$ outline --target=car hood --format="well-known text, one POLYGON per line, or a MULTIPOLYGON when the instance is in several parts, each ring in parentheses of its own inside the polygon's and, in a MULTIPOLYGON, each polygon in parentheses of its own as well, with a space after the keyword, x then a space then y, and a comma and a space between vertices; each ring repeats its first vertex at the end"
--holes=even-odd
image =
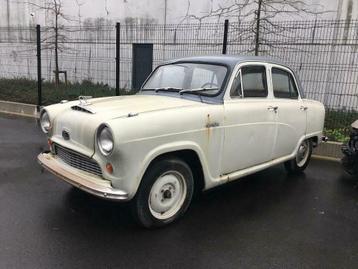
POLYGON ((178 98, 165 96, 155 95, 129 95, 131 96, 108 97, 104 98, 88 99, 88 105, 81 105, 80 101, 71 102, 71 107, 78 105, 79 107, 87 108, 95 114, 101 115, 101 118, 111 119, 119 117, 126 116, 130 113, 132 114, 139 113, 154 111, 165 109, 175 108, 196 105, 201 104, 197 102, 185 99, 178 98))
POLYGON ((124 96, 89 99, 85 102, 75 101, 64 104, 59 104, 44 108, 49 112, 50 116, 54 117, 52 133, 51 137, 54 142, 71 149, 79 152, 87 156, 93 156, 95 148, 95 136, 97 128, 103 123, 110 120, 118 118, 124 118, 136 116, 145 113, 161 110, 178 109, 190 106, 199 106, 205 104, 195 101, 172 97, 152 95, 134 95, 130 96, 124 96), (63 131, 69 134, 69 138, 63 135, 63 131))
POLYGON ((353 122, 351 126, 353 127, 351 128, 358 129, 358 120, 354 121, 356 122, 353 122))

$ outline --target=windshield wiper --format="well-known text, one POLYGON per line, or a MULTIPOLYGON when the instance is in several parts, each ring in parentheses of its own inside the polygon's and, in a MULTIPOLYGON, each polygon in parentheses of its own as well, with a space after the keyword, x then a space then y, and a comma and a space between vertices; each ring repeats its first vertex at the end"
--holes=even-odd
POLYGON ((205 91, 212 90, 218 90, 218 88, 217 87, 213 88, 212 87, 208 88, 204 87, 206 88, 202 88, 188 89, 183 89, 179 91, 180 94, 187 93, 193 93, 205 91))
POLYGON ((156 88, 147 88, 141 89, 145 91, 152 90, 153 90, 157 93, 159 91, 165 91, 180 92, 182 89, 183 91, 183 88, 171 87, 160 87, 156 88))

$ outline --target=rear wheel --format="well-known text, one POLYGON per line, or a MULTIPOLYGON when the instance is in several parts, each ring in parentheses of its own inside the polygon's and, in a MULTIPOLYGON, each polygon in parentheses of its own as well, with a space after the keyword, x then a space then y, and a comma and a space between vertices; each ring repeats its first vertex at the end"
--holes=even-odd
POLYGON ((311 158, 312 152, 312 141, 309 139, 307 139, 302 142, 298 148, 298 150, 295 158, 284 163, 286 170, 290 173, 300 173, 304 171, 308 165, 311 158))
POLYGON ((150 228, 162 226, 171 223, 183 215, 189 206, 193 196, 194 186, 193 174, 189 166, 183 161, 174 157, 173 157, 157 161, 149 167, 143 178, 133 203, 133 212, 136 219, 142 226, 150 228))

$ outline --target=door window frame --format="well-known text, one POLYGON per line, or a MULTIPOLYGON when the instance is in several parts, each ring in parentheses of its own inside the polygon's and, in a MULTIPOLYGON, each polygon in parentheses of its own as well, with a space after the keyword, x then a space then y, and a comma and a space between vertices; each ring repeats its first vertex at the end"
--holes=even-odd
POLYGON ((269 64, 270 81, 271 87, 272 97, 277 100, 287 100, 298 101, 302 100, 300 89, 295 75, 290 69, 284 66, 275 64, 269 64), (272 68, 276 68, 286 72, 290 74, 292 76, 294 85, 296 87, 298 95, 298 98, 289 98, 275 97, 274 94, 273 85, 272 68))
POLYGON ((242 81, 241 70, 240 68, 234 77, 233 82, 232 80, 232 85, 231 85, 229 90, 230 98, 233 99, 240 99, 244 97, 243 94, 242 81), (235 85, 235 80, 238 79, 240 80, 240 95, 231 95, 231 91, 234 85, 235 85))
POLYGON ((224 102, 236 101, 241 100, 264 100, 271 99, 273 98, 272 85, 271 73, 270 64, 263 62, 259 62, 249 61, 251 62, 246 62, 238 64, 234 69, 232 73, 233 74, 230 79, 224 96, 224 102), (265 97, 244 97, 242 83, 242 74, 241 69, 247 66, 261 66, 265 67, 266 75, 267 96, 265 97), (240 76, 241 84, 241 97, 237 96, 231 96, 230 92, 235 80, 238 76, 240 76))

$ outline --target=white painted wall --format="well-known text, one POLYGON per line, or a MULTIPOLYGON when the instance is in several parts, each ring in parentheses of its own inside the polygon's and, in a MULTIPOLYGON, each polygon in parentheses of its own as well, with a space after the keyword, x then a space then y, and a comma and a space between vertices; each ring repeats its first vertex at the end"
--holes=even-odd
MULTIPOLYGON (((229 5, 234 0, 133 0, 57 0, 63 3, 64 13, 70 16, 74 19, 79 19, 83 21, 87 18, 103 18, 111 20, 124 22, 129 20, 141 23, 171 23, 176 24, 182 20, 187 12, 200 17, 208 13, 212 6, 214 10, 218 5, 225 6, 229 5), (189 1, 190 5, 188 10, 189 1)), ((25 26, 31 24, 49 24, 50 19, 45 16, 44 11, 40 11, 34 6, 29 4, 25 1, 9 0, 0 0, 0 26, 19 25, 25 26)), ((309 4, 317 4, 322 6, 324 10, 331 12, 319 16, 324 19, 345 19, 351 16, 354 19, 358 19, 358 0, 304 0, 309 4), (353 9, 349 12, 350 4, 353 9)), ((30 0, 30 2, 41 5, 47 1, 54 1, 52 0, 30 0)), ((307 19, 307 15, 294 19, 307 19)), ((293 19, 290 17, 281 17, 277 19, 293 19)), ((68 22, 70 25, 74 22, 68 22)), ((210 19, 205 20, 210 22, 210 19)))
MULTIPOLYGON (((358 78, 357 74, 358 48, 355 42, 357 34, 353 25, 341 23, 341 28, 333 28, 330 22, 320 22, 329 25, 328 30, 324 27, 307 29, 299 35, 310 40, 315 32, 316 42, 321 42, 320 38, 327 37, 331 40, 335 39, 342 45, 314 45, 301 48, 290 45, 291 50, 282 46, 270 50, 270 55, 289 62, 298 71, 305 87, 310 92, 309 97, 323 101, 328 107, 355 109, 358 105, 358 78), (350 45, 346 46, 347 38, 350 45)), ((187 21, 183 20, 188 9, 188 0, 74 0, 62 0, 64 13, 83 22, 88 19, 108 19, 113 26, 115 21, 145 23, 169 23, 176 24, 187 21)), ((24 77, 36 79, 36 72, 35 43, 16 43, 17 36, 25 35, 26 38, 34 40, 35 34, 31 31, 12 31, 7 26, 24 26, 35 24, 50 25, 52 17, 41 11, 37 12, 35 7, 16 0, 0 0, 0 26, 4 27, 0 33, 0 71, 0 77, 24 77), (5 42, 9 37, 16 42, 5 42)), ((108 84, 114 86, 115 81, 114 64, 115 52, 114 43, 102 44, 94 42, 89 44, 66 44, 70 49, 60 53, 60 70, 66 70, 70 81, 81 81, 85 79, 108 84)), ((213 33, 203 35, 214 44, 196 44, 197 38, 191 36, 191 42, 187 47, 177 44, 164 46, 160 43, 162 39, 161 32, 154 37, 144 27, 144 31, 127 36, 128 44, 122 44, 121 51, 121 87, 131 88, 131 42, 138 42, 136 37, 143 42, 147 41, 151 43, 156 40, 154 51, 154 65, 164 60, 186 56, 214 54, 219 54, 221 50, 222 35, 216 33, 216 29, 212 29, 213 33)), ((333 11, 321 15, 318 19, 358 19, 358 0, 305 0, 310 3, 324 5, 325 11, 333 11)), ((191 0, 189 14, 200 16, 205 15, 211 8, 211 4, 215 10, 219 3, 223 6, 228 5, 232 0, 191 0)), ((54 59, 53 50, 43 50, 42 54, 43 68, 43 77, 47 80, 53 79, 54 59)), ((91 32, 81 33, 88 37, 98 40, 107 35, 114 41, 114 31, 104 31, 97 29, 91 32)), ((245 45, 232 45, 228 47, 228 54, 247 53, 245 45)), ((283 20, 303 20, 314 19, 302 14, 302 17, 284 17, 276 18, 283 20)), ((177 40, 183 39, 188 33, 184 30, 178 32, 177 40)), ((174 41, 174 31, 167 31, 167 40, 174 41)), ((29 0, 40 6, 46 0, 29 0)), ((128 33, 132 29, 127 25, 128 33)), ((66 22, 71 25, 75 22, 66 22)))

